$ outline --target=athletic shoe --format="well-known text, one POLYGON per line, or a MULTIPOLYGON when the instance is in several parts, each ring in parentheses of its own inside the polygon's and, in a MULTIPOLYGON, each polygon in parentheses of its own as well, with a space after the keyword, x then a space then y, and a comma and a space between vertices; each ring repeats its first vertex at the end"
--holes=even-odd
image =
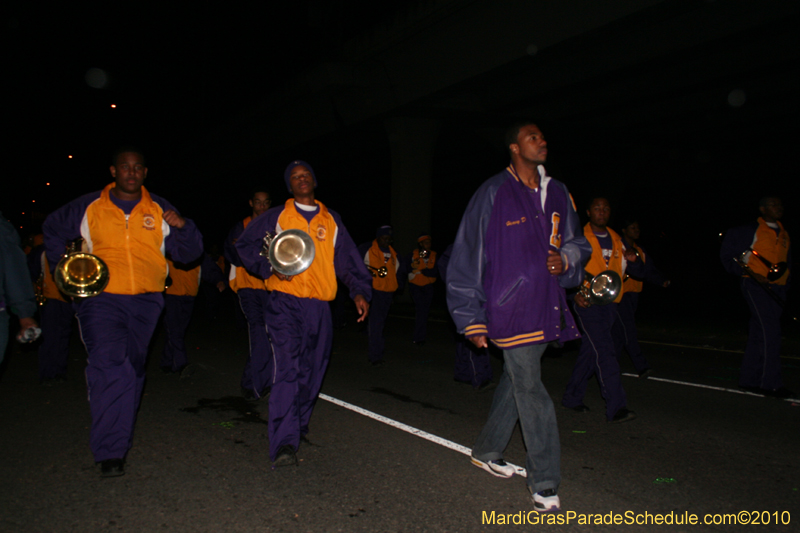
POLYGON ((284 445, 279 449, 274 465, 275 468, 285 466, 297 465, 298 463, 296 452, 295 448, 290 445, 284 445))
POLYGON ((636 413, 626 408, 619 409, 610 422, 613 423, 619 423, 628 421, 632 420, 636 418, 636 413))
POLYGON ((124 475, 124 459, 109 459, 101 462, 101 476, 105 478, 112 477, 116 477, 124 475))
POLYGON ((653 369, 648 367, 648 368, 643 369, 642 371, 638 373, 639 378, 643 378, 643 379, 647 378, 654 373, 653 369))
POLYGON ((472 456, 471 459, 472 464, 483 469, 494 476, 504 478, 510 478, 515 474, 516 470, 513 466, 509 465, 502 459, 497 459, 484 462, 472 456))
POLYGON ((531 495, 535 511, 540 513, 559 512, 560 510, 560 500, 555 489, 547 489, 531 495))

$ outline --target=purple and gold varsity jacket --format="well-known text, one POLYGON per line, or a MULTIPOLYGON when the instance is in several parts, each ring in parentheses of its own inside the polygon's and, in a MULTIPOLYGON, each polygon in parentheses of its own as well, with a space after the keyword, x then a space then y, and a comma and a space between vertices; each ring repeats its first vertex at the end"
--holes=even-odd
POLYGON ((566 303, 565 288, 578 286, 584 278, 583 265, 591 254, 591 247, 583 234, 573 200, 565 185, 547 176, 543 166, 539 165, 540 187, 533 191, 520 181, 513 167, 509 165, 505 170, 486 181, 473 196, 462 219, 446 274, 448 307, 459 331, 469 337, 486 335, 499 347, 505 349, 560 340, 564 341, 581 337, 566 303), (548 274, 546 266, 548 250, 560 251, 565 269, 560 276, 548 274))

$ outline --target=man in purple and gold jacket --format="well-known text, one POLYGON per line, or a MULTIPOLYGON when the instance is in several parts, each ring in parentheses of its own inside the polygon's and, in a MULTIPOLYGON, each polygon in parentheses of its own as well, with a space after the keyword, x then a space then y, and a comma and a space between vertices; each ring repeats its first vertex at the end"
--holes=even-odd
POLYGON ((512 477, 516 470, 502 459, 518 419, 527 449, 527 480, 535 510, 539 512, 557 511, 561 508, 557 491, 560 480, 560 446, 553 402, 542 383, 540 361, 548 343, 581 337, 568 308, 564 288, 577 286, 584 278, 583 264, 592 251, 581 231, 574 203, 566 187, 546 174, 544 167, 548 146, 539 128, 533 122, 519 122, 508 130, 506 138, 512 162, 505 170, 486 181, 473 196, 462 219, 446 274, 448 307, 458 329, 479 348, 487 346, 488 339, 503 350, 505 364, 486 424, 472 451, 472 463, 498 477, 512 477))

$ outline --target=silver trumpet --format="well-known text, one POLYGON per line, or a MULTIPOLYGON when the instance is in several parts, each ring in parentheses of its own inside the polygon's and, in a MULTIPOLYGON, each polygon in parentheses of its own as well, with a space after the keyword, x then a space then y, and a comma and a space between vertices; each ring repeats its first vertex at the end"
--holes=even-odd
POLYGON ((784 275, 788 267, 787 262, 781 262, 774 264, 772 263, 755 250, 751 248, 742 253, 742 261, 744 262, 745 257, 748 252, 761 261, 768 269, 767 279, 770 281, 776 281, 784 275))
POLYGON ((281 232, 277 235, 267 232, 263 239, 262 250, 258 253, 269 261, 274 271, 287 276, 299 275, 310 267, 315 257, 315 245, 311 237, 304 231, 297 229, 290 229, 281 232))
POLYGON ((584 297, 590 305, 595 305, 602 306, 613 302, 619 296, 622 286, 622 281, 618 273, 612 270, 606 270, 593 277, 590 273, 585 271, 585 279, 579 291, 584 297))
POLYGON ((388 275, 388 267, 384 266, 378 268, 368 265, 365 266, 371 271, 372 277, 376 277, 383 278, 388 275))
POLYGON ((427 259, 430 255, 430 251, 427 250, 423 248, 424 249, 420 249, 419 254, 419 258, 422 259, 427 259))

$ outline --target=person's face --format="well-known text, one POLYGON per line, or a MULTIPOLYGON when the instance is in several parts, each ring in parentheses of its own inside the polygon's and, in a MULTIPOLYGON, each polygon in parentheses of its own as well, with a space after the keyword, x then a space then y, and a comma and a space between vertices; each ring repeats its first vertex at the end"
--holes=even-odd
POLYGON ((761 206, 760 209, 762 216, 766 219, 770 219, 767 221, 772 221, 781 219, 783 215, 783 207, 781 199, 777 198, 768 198, 765 206, 761 206))
POLYGON ((623 232, 626 237, 634 241, 638 240, 640 236, 640 230, 638 222, 633 222, 633 223, 624 228, 623 232))
POLYGON ((257 192, 249 202, 253 212, 253 216, 256 217, 267 210, 271 207, 271 199, 268 193, 264 192, 257 192))
POLYGON ((379 247, 385 248, 391 245, 392 241, 392 239, 391 235, 386 234, 388 235, 381 235, 377 240, 379 247))
POLYGON ((598 198, 593 200, 587 212, 590 221, 595 227, 604 228, 607 226, 611 211, 608 201, 604 198, 598 198))
POLYGON ((313 193, 314 185, 314 180, 310 171, 304 166, 300 165, 293 168, 290 174, 290 185, 292 193, 295 197, 300 196, 307 196, 313 193))
POLYGON ((146 177, 148 169, 144 165, 143 158, 140 154, 133 152, 124 152, 118 156, 116 163, 110 167, 111 174, 115 181, 115 187, 122 192, 129 194, 138 194, 146 177))
POLYGON ((517 142, 509 146, 512 152, 517 155, 524 161, 535 164, 545 164, 547 155, 547 144, 542 133, 534 123, 520 128, 517 138, 517 142))
POLYGON ((432 246, 432 241, 429 237, 419 242, 421 248, 430 251, 432 246))

